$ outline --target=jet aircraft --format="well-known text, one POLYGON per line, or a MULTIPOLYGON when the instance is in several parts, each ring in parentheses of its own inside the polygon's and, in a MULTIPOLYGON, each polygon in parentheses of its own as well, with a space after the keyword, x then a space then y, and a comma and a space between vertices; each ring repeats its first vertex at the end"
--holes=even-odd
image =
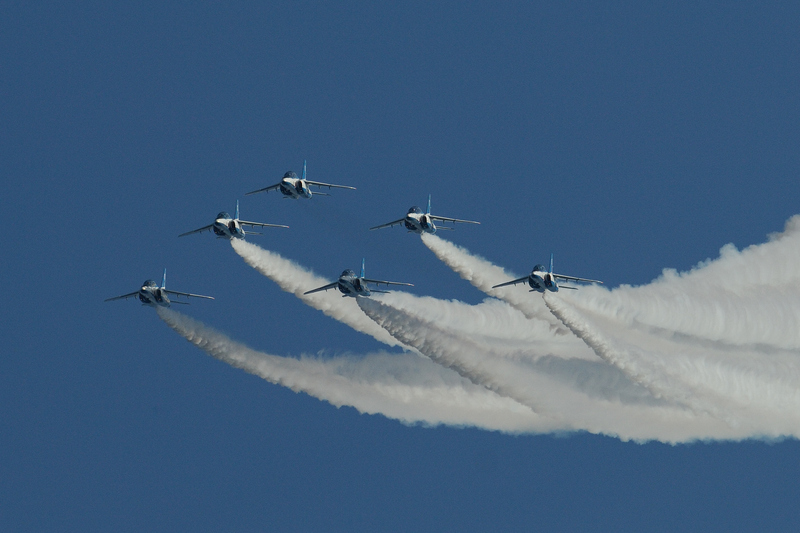
POLYGON ((577 290, 577 288, 563 285, 559 287, 557 280, 571 281, 591 283, 602 283, 601 281, 562 275, 553 273, 553 254, 551 254, 549 271, 545 269, 544 265, 539 264, 535 265, 531 273, 527 276, 499 284, 491 288, 497 288, 527 282, 531 288, 530 292, 539 292, 544 293, 545 291, 558 292, 559 288, 577 290))
POLYGON ((131 297, 137 297, 144 305, 169 307, 171 303, 188 304, 188 303, 179 301, 171 302, 168 295, 194 297, 208 299, 214 299, 214 297, 169 290, 165 289, 166 279, 166 268, 164 271, 161 287, 158 287, 155 281, 151 280, 146 280, 138 291, 123 295, 107 299, 104 301, 110 301, 122 299, 127 299, 131 297))
POLYGON ((412 206, 405 217, 391 222, 370 228, 372 230, 403 224, 409 232, 413 232, 418 234, 427 233, 435 234, 438 229, 451 230, 455 228, 444 226, 437 228, 433 220, 446 222, 480 224, 479 222, 432 215, 431 212, 431 197, 429 194, 427 209, 425 213, 417 206, 412 206))
POLYGON ((229 238, 227 239, 239 238, 244 239, 245 235, 254 234, 260 234, 259 232, 245 231, 242 226, 263 227, 274 227, 287 228, 290 226, 254 222, 244 221, 239 219, 239 203, 237 199, 236 206, 235 217, 232 218, 227 212, 220 212, 217 216, 213 224, 191 231, 178 235, 181 237, 188 235, 205 231, 212 231, 220 238, 229 238))
POLYGON ((367 283, 394 285, 413 286, 413 284, 408 283, 377 280, 365 278, 365 262, 362 258, 361 274, 357 277, 354 271, 350 269, 344 270, 336 282, 308 291, 304 293, 306 295, 321 291, 326 291, 330 289, 337 288, 343 295, 343 297, 370 296, 371 292, 388 293, 389 291, 374 289, 370 290, 367 283))
MULTIPOLYGON (((306 180, 306 162, 304 159, 302 177, 298 178, 297 174, 293 171, 286 172, 280 182, 277 184, 246 193, 246 195, 249 195, 261 192, 268 192, 276 189, 287 198, 295 199, 302 198, 310 199, 313 194, 309 187, 310 186, 348 189, 355 190, 355 187, 342 185, 338 185, 306 180)), ((315 194, 328 196, 328 193, 316 192, 315 194)))

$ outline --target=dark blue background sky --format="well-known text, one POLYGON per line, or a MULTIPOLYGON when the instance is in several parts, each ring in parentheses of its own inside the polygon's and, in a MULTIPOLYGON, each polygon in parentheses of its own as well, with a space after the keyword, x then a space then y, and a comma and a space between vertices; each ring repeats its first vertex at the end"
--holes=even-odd
POLYGON ((102 303, 169 269, 169 288, 216 295, 216 301, 196 303, 185 311, 257 349, 281 355, 382 350, 376 342, 310 309, 244 264, 228 245, 207 235, 176 239, 241 200, 243 218, 291 225, 252 240, 331 278, 366 257, 369 275, 415 283, 414 293, 478 303, 485 297, 438 261, 416 238, 396 228, 370 233, 365 228, 397 218, 432 193, 434 213, 483 221, 443 236, 521 275, 553 251, 560 271, 604 280, 610 286, 647 283, 667 267, 685 269, 716 254, 724 243, 757 244, 797 212, 800 127, 800 8, 796 4, 637 2, 553 5, 529 2, 378 5, 328 2, 119 4, 0 3, 0 174, 3 184, 2 263, 5 301, 0 321, 0 529, 12 531, 170 531, 267 530, 316 531, 619 530, 796 530, 800 449, 796 441, 773 443, 634 444, 592 435, 512 436, 470 429, 409 427, 288 391, 209 358, 166 327, 152 311, 129 302, 102 303), (274 183, 288 169, 298 170, 307 158, 310 179, 357 186, 310 202, 288 202, 273 194, 243 198, 244 192, 274 183))

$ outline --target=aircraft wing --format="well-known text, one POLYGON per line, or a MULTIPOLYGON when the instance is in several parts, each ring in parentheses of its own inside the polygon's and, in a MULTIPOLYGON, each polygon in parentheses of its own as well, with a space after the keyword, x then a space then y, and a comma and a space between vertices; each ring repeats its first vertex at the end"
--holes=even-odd
POLYGON ((137 296, 138 295, 138 291, 131 293, 128 294, 115 297, 109 298, 103 301, 110 301, 124 299, 137 296))
POLYGON ((492 287, 493 288, 497 288, 505 286, 513 285, 527 282, 529 278, 529 276, 525 276, 520 278, 499 284, 492 287))
POLYGON ((283 225, 263 223, 244 221, 241 220, 238 222, 242 225, 247 225, 256 227, 272 227, 289 228, 289 226, 283 225))
POLYGON ((389 227, 401 224, 405 221, 405 217, 398 220, 384 224, 380 225, 370 228, 370 230, 380 229, 382 228, 389 227))
POLYGON ((313 181, 306 180, 307 185, 312 185, 320 187, 337 188, 356 190, 356 188, 351 186, 339 185, 313 181))
POLYGON ((465 223, 480 224, 480 222, 467 220, 458 219, 452 218, 433 215, 429 215, 431 219, 440 221, 444 221, 456 223, 465 223))
POLYGON ((597 283, 602 284, 602 281, 582 278, 563 275, 557 274, 552 274, 554 278, 561 280, 570 281, 574 281, 590 283, 597 283))
POLYGON ((260 189, 246 193, 245 195, 249 195, 261 192, 269 192, 269 191, 278 189, 280 187, 280 183, 274 185, 260 189))
POLYGON ((410 286, 414 286, 411 283, 397 282, 378 280, 363 278, 364 283, 365 282, 377 284, 393 285, 410 286))
POLYGON ((205 231, 210 230, 214 227, 212 223, 211 225, 205 226, 201 228, 184 233, 179 235, 179 237, 180 237, 196 233, 199 233, 205 231))
POLYGON ((326 291, 330 289, 335 288, 338 286, 338 281, 337 281, 309 291, 308 291, 303 294, 306 295, 322 291, 326 291))
POLYGON ((214 299, 213 297, 196 294, 182 292, 169 290, 164 289, 165 292, 169 294, 178 296, 195 297, 207 299, 214 299))

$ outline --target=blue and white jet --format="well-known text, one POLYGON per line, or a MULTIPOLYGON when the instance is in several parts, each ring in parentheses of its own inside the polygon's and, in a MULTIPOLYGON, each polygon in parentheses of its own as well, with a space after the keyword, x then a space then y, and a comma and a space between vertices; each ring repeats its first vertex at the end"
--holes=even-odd
POLYGON ((365 262, 362 258, 361 274, 357 277, 354 271, 350 269, 344 270, 336 282, 305 292, 305 295, 336 288, 342 293, 344 297, 370 296, 372 292, 381 293, 388 293, 389 291, 374 289, 370 290, 367 283, 391 285, 413 286, 413 284, 401 282, 397 282, 369 279, 365 277, 365 262))
POLYGON ((159 287, 154 280, 146 280, 138 291, 123 295, 107 299, 104 301, 110 301, 123 299, 127 299, 131 297, 138 297, 142 304, 152 306, 169 307, 171 303, 176 303, 188 305, 188 302, 183 302, 179 301, 171 302, 168 295, 192 297, 207 299, 214 299, 213 297, 196 294, 168 290, 165 288, 166 280, 166 268, 163 275, 161 288, 159 287))
POLYGON ((213 224, 191 231, 178 235, 181 237, 192 234, 207 231, 212 231, 216 234, 218 238, 226 238, 230 239, 237 238, 244 239, 245 235, 256 234, 262 234, 258 232, 245 231, 243 226, 258 227, 269 227, 288 228, 290 226, 246 221, 239 220, 239 203, 237 199, 236 206, 235 217, 231 217, 229 213, 225 212, 220 212, 217 216, 213 224))
MULTIPOLYGON (((280 182, 274 185, 246 193, 246 195, 249 195, 261 192, 268 192, 272 190, 277 190, 287 198, 295 199, 302 198, 310 199, 313 194, 308 186, 335 188, 348 189, 355 190, 355 187, 342 185, 330 184, 321 182, 311 181, 306 179, 306 162, 304 159, 302 177, 298 178, 297 174, 293 171, 286 172, 280 182)), ((315 192, 319 195, 329 196, 327 193, 315 192)))
POLYGON ((438 229, 454 230, 454 228, 444 226, 437 228, 433 221, 460 223, 480 224, 480 222, 452 218, 434 215, 431 214, 431 196, 429 194, 427 208, 424 214, 419 206, 412 206, 408 211, 405 217, 391 222, 370 228, 372 230, 403 224, 409 232, 420 234, 426 233, 435 234, 438 229))
POLYGON ((530 292, 537 292, 544 293, 545 291, 558 292, 559 288, 576 290, 578 288, 564 285, 559 286, 556 280, 571 281, 589 283, 602 283, 601 281, 557 274, 553 273, 553 254, 551 254, 550 261, 550 267, 547 271, 544 265, 538 264, 534 266, 532 272, 527 276, 496 285, 491 288, 497 288, 527 282, 531 288, 530 292))

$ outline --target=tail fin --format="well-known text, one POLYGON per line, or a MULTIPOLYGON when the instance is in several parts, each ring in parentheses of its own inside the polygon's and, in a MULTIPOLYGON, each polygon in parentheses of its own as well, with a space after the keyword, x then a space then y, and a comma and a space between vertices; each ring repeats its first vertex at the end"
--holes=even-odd
POLYGON ((165 288, 166 280, 166 267, 164 270, 161 287, 163 289, 165 288))
POLYGON ((302 179, 305 180, 306 178, 306 160, 304 160, 302 176, 302 179))
POLYGON ((366 259, 362 258, 361 272, 360 277, 363 278, 365 277, 365 260, 366 259))
POLYGON ((429 194, 427 206, 426 214, 430 214, 431 210, 431 195, 429 194))
POLYGON ((549 273, 553 274, 553 253, 551 253, 549 271, 549 273))
POLYGON ((235 216, 234 218, 238 220, 239 218, 239 203, 238 198, 236 202, 236 207, 235 216))

